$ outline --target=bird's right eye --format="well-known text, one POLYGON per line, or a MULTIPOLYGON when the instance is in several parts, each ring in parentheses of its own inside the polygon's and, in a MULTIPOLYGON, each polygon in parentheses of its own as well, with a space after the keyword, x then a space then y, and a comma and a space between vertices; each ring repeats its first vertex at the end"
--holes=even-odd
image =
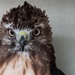
POLYGON ((15 33, 14 32, 13 30, 9 29, 8 32, 9 36, 13 37, 15 33))

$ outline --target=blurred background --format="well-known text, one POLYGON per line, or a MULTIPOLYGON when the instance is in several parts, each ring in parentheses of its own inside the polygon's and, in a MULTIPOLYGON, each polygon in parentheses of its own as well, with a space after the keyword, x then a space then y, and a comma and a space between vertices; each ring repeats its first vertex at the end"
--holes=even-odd
MULTIPOLYGON (((42 10, 46 10, 46 14, 48 15, 50 22, 51 28, 52 26, 53 38, 53 43, 55 50, 55 55, 57 59, 56 61, 57 63, 58 68, 59 68, 67 75, 75 75, 75 0, 26 0, 28 2, 34 6, 34 5, 42 9, 42 10)), ((2 15, 6 13, 7 10, 8 12, 10 8, 17 7, 18 5, 22 5, 25 0, 4 0, 0 0, 0 21, 2 17, 2 15)))

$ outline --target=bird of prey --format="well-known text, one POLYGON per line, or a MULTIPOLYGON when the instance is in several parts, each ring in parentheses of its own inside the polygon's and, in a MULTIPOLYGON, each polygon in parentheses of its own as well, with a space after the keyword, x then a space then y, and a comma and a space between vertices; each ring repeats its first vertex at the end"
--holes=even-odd
POLYGON ((43 11, 39 8, 38 8, 35 6, 33 6, 25 1, 23 5, 21 7, 20 5, 17 7, 13 7, 15 8, 10 9, 10 11, 3 15, 0 25, 0 75, 66 75, 63 72, 58 69, 57 69, 55 60, 54 49, 52 43, 52 34, 51 27, 50 27, 48 18, 46 14, 45 15, 45 11, 43 11))

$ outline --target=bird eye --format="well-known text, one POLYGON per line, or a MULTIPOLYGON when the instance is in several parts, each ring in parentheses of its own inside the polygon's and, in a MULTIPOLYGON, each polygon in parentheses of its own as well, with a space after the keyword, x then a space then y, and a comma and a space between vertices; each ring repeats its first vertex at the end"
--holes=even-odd
POLYGON ((13 29, 12 31, 10 28, 8 32, 9 36, 13 37, 15 33, 14 33, 13 29))
POLYGON ((41 32, 39 28, 37 28, 33 30, 33 35, 35 36, 39 36, 41 32))

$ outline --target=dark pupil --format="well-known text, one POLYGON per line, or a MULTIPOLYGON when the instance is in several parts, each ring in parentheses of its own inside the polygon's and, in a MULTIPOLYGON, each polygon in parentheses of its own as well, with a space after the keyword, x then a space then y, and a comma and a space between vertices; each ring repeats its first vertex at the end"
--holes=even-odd
POLYGON ((38 30, 35 30, 34 33, 37 34, 38 34, 38 30))
POLYGON ((14 33, 15 32, 11 30, 10 34, 11 32, 12 36, 14 33))

